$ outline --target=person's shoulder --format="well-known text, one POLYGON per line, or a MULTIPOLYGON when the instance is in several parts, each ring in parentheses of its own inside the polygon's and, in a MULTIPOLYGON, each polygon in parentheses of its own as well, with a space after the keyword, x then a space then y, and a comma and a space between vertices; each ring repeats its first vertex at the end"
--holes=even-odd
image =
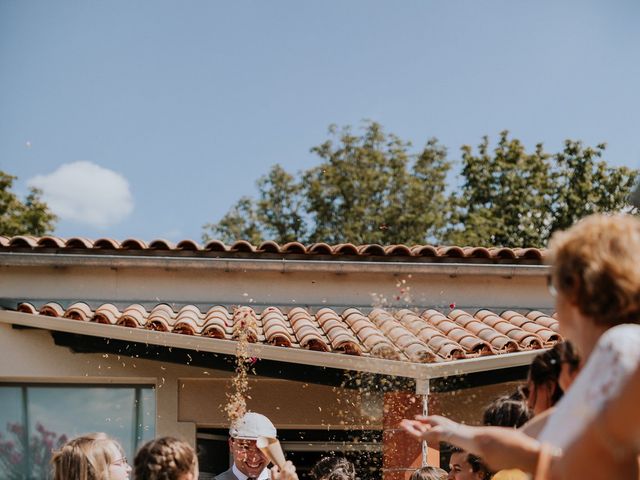
POLYGON ((638 342, 640 339, 640 325, 632 324, 622 324, 611 328, 603 333, 598 343, 597 347, 618 350, 624 350, 630 347, 637 347, 638 342))
POLYGON ((236 477, 231 467, 229 469, 221 473, 214 477, 214 480, 236 480, 236 477))
POLYGON ((630 324, 623 324, 611 328, 604 332, 600 338, 592 355, 589 360, 589 364, 602 364, 614 369, 617 372, 610 372, 616 375, 628 371, 635 369, 640 363, 640 350, 638 346, 640 343, 640 325, 630 324))

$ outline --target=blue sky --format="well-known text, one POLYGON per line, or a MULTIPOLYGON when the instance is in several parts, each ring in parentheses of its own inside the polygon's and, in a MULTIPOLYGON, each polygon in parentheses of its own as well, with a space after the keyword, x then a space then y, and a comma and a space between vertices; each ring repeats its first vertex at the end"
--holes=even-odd
POLYGON ((485 133, 494 139, 505 128, 529 145, 543 141, 549 150, 559 149, 564 138, 580 139, 591 145, 605 140, 609 146, 605 159, 615 165, 640 166, 640 2, 632 1, 395 1, 231 1, 195 0, 29 1, 5 0, 0 3, 0 169, 19 177, 15 190, 23 194, 29 185, 40 185, 61 217, 56 234, 65 237, 80 235, 85 237, 200 239, 203 223, 218 220, 240 196, 255 194, 255 180, 277 162, 293 172, 310 167, 318 161, 308 150, 326 139, 328 124, 357 125, 369 118, 419 147, 433 135, 449 148, 451 158, 456 160, 461 144, 477 144, 485 133))

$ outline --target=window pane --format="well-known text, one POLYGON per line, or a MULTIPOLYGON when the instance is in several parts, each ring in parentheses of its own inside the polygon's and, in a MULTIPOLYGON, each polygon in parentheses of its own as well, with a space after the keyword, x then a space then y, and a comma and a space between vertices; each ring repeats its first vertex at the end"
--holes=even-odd
POLYGON ((4 479, 21 478, 25 478, 26 463, 24 461, 24 448, 22 447, 25 438, 24 434, 23 425, 24 420, 22 410, 22 391, 21 387, 0 387, 0 478, 4 479))
POLYGON ((141 406, 138 421, 138 439, 137 446, 139 446, 154 438, 155 438, 155 418, 156 414, 155 395, 155 388, 140 388, 141 406))
POLYGON ((134 389, 128 388, 89 388, 29 387, 29 432, 35 432, 42 428, 70 438, 92 432, 103 432, 119 441, 125 450, 129 458, 133 450, 134 409, 134 389))
POLYGON ((69 439, 89 432, 103 432, 117 440, 123 447, 127 456, 131 458, 140 444, 154 437, 155 433, 155 390, 148 387, 111 387, 107 388, 88 386, 35 386, 26 387, 0 386, 0 479, 29 478, 40 480, 49 478, 49 462, 51 451, 56 449, 69 439), (25 424, 29 427, 25 433, 20 427, 25 424), (25 438, 29 438, 28 447, 25 448, 25 438), (24 474, 25 470, 30 473, 27 478, 24 474))

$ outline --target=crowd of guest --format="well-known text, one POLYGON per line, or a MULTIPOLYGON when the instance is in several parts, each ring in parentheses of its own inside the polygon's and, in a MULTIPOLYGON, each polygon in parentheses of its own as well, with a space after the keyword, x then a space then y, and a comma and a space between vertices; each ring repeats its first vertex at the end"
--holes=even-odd
POLYGON ((554 234, 550 243, 551 271, 549 283, 561 332, 566 341, 537 357, 531 366, 527 384, 523 393, 529 413, 524 412, 525 405, 516 406, 509 398, 500 398, 487 410, 484 427, 470 427, 439 416, 419 417, 403 420, 403 428, 419 440, 435 443, 444 441, 479 459, 484 466, 496 472, 495 479, 515 478, 556 479, 578 479, 639 478, 638 457, 640 450, 640 414, 637 405, 640 400, 640 247, 640 219, 629 215, 593 215, 580 221, 566 231, 554 234), (527 414, 533 418, 522 423, 527 414))
MULTIPOLYGON (((497 398, 485 409, 482 427, 462 425, 440 416, 419 417, 403 420, 402 427, 418 440, 434 444, 445 442, 452 446, 448 473, 436 467, 425 467, 415 471, 410 480, 474 480, 535 478, 541 480, 639 478, 640 428, 640 323, 640 219, 624 215, 610 216, 594 215, 584 219, 566 231, 555 233, 550 243, 551 271, 549 282, 561 331, 565 341, 538 355, 531 364, 526 385, 511 394, 497 398), (597 462, 583 461, 596 458, 597 462)), ((140 448, 131 467, 117 442, 103 434, 93 434, 73 439, 52 457, 54 480, 128 480, 132 474, 135 480, 197 480, 198 460, 193 448, 187 442, 167 437, 152 440, 140 448)), ((269 470, 267 457, 255 446, 258 436, 276 437, 276 429, 265 416, 250 412, 231 427, 229 445, 234 460, 230 469, 217 476, 215 480, 297 480, 296 468, 288 461, 281 470, 276 466, 269 470)), ((332 457, 321 460, 310 472, 314 480, 356 480, 355 467, 346 458, 332 457)))

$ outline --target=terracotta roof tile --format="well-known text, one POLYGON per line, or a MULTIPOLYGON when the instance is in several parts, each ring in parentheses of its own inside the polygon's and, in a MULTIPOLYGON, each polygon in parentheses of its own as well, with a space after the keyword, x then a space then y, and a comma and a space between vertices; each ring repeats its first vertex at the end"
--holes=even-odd
POLYGON ((90 240, 83 237, 74 237, 69 239, 65 243, 65 247, 72 249, 87 249, 94 248, 95 244, 90 240))
POLYGON ((499 314, 483 308, 473 314, 457 308, 447 314, 433 308, 420 313, 407 309, 393 311, 375 307, 368 314, 357 308, 348 308, 341 313, 329 308, 322 308, 314 313, 308 309, 297 307, 286 310, 271 305, 258 312, 247 306, 235 307, 230 310, 223 306, 212 306, 205 310, 191 304, 183 305, 177 310, 164 302, 147 309, 138 303, 119 308, 111 304, 91 305, 84 302, 75 302, 65 307, 55 302, 44 303, 39 309, 31 303, 18 304, 16 310, 27 314, 66 318, 84 322, 96 322, 111 325, 206 337, 233 340, 243 331, 247 332, 249 341, 272 344, 286 348, 303 349, 382 358, 420 363, 443 362, 486 355, 493 355, 551 346, 562 339, 555 329, 557 320, 539 311, 519 312, 509 310, 499 314))
POLYGON ((99 248, 109 250, 116 250, 121 248, 121 243, 116 240, 109 238, 103 238, 96 240, 93 244, 93 248, 99 248))
POLYGON ((74 250, 114 250, 122 254, 132 251, 154 251, 166 254, 190 252, 194 255, 215 253, 225 255, 301 255, 331 257, 357 256, 372 257, 400 257, 420 259, 431 261, 438 259, 452 259, 459 262, 468 259, 476 261, 541 263, 546 253, 545 250, 533 248, 490 248, 469 246, 397 245, 386 245, 370 244, 358 245, 347 243, 332 245, 324 243, 316 243, 305 245, 299 242, 289 242, 282 245, 272 241, 266 241, 257 246, 243 240, 236 241, 230 246, 218 240, 208 241, 204 246, 192 240, 186 239, 176 243, 161 239, 155 239, 148 243, 140 239, 130 238, 121 242, 110 238, 101 238, 94 241, 80 236, 66 239, 52 236, 35 237, 29 236, 16 236, 12 237, 0 236, 0 251, 5 250, 27 252, 43 249, 68 250, 70 254, 74 250))

